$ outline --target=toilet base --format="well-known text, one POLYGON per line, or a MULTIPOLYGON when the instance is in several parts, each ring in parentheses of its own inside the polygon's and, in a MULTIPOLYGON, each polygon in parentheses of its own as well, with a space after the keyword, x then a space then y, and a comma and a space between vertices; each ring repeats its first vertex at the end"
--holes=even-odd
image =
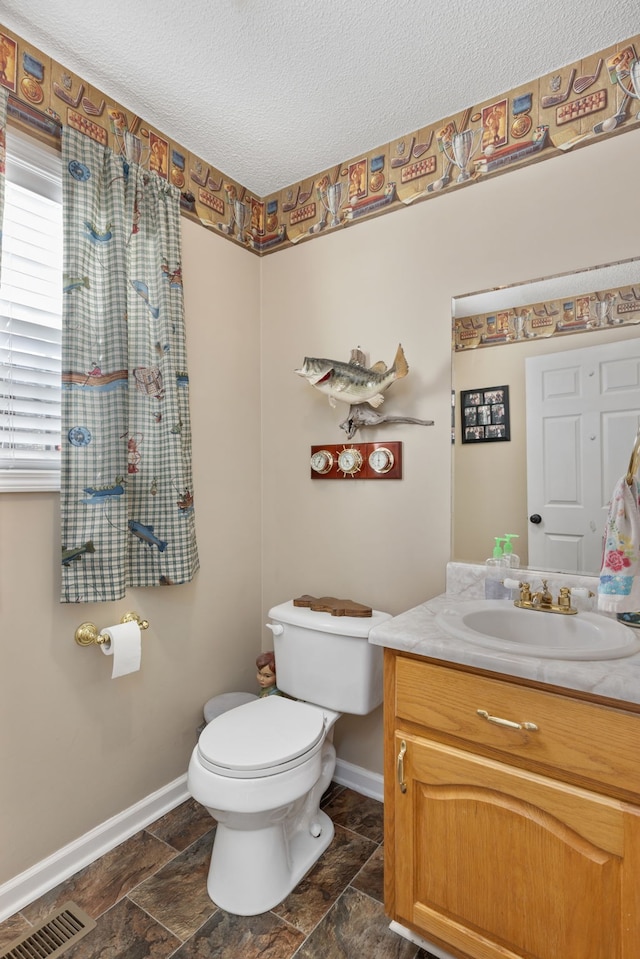
POLYGON ((290 836, 286 837, 286 826, 284 822, 269 825, 257 830, 237 830, 219 823, 217 827, 206 890, 213 902, 222 909, 233 914, 249 916, 267 912, 285 899, 311 868, 330 844, 334 834, 334 827, 329 815, 318 809, 310 829, 307 821, 290 836))

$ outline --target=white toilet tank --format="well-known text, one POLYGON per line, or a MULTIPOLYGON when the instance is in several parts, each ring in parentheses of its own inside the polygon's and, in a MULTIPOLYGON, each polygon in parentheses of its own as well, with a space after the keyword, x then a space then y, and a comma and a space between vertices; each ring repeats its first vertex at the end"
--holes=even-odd
POLYGON ((369 630, 392 617, 388 613, 373 610, 371 617, 334 616, 326 612, 317 612, 305 607, 295 607, 292 600, 270 608, 276 666, 276 680, 278 689, 292 697, 340 712, 361 715, 368 714, 383 701, 383 680, 382 676, 383 648, 368 643, 369 630))

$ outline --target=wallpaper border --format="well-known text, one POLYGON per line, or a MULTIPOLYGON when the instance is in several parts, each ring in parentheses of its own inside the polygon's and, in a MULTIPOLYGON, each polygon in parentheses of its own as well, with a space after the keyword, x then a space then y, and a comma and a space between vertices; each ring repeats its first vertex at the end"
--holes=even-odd
POLYGON ((9 91, 8 122, 59 148, 61 127, 64 123, 127 157, 142 163, 180 188, 182 214, 260 257, 399 209, 562 154, 638 127, 640 114, 633 108, 640 96, 639 35, 585 57, 537 79, 352 158, 348 158, 263 198, 257 195, 181 145, 0 24, 0 84, 9 91))

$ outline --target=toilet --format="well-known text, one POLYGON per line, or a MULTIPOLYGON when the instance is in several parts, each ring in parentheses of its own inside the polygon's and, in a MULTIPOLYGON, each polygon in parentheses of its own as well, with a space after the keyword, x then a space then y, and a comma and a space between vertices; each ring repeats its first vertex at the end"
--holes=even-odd
POLYGON ((186 784, 193 798, 207 808, 217 825, 207 883, 208 896, 223 910, 238 915, 255 915, 272 909, 290 893, 330 844, 334 833, 333 822, 320 807, 320 799, 332 780, 336 762, 332 730, 341 713, 366 715, 382 703, 382 648, 368 643, 368 632, 391 615, 374 610, 371 617, 337 616, 294 605, 290 600, 269 610, 275 657, 278 689, 286 696, 268 695, 223 712, 206 725, 191 756, 186 784))

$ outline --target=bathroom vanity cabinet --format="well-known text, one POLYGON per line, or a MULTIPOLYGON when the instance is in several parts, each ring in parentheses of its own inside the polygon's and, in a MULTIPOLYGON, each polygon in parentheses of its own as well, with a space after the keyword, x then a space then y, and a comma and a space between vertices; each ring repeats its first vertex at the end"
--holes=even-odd
POLYGON ((385 904, 390 917, 453 955, 478 959, 637 959, 640 940, 640 707, 616 708, 587 694, 562 693, 532 682, 446 664, 385 648, 385 904), (514 725, 495 724, 494 718, 514 725))

